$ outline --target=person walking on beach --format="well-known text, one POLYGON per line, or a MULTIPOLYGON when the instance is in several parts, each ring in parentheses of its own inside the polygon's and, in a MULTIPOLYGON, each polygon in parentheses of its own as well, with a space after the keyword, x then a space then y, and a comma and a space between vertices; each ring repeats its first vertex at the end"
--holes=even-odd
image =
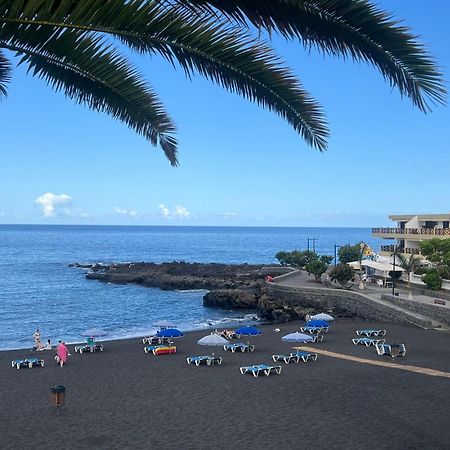
POLYGON ((34 332, 33 336, 35 343, 35 350, 41 350, 43 346, 42 347, 41 338, 41 334, 39 329, 36 329, 35 334, 34 332))
POLYGON ((58 345, 57 348, 57 353, 55 358, 58 364, 62 367, 67 361, 69 354, 68 348, 64 345, 66 344, 60 340, 58 345))

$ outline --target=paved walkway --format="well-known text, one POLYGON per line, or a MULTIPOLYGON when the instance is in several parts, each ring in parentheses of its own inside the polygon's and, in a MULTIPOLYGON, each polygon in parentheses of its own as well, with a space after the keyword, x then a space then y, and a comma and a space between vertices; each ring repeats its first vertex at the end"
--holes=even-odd
MULTIPOLYGON (((355 289, 354 291, 367 297, 379 304, 391 309, 407 314, 421 322, 431 322, 431 328, 446 329, 449 327, 442 323, 418 313, 408 310, 403 307, 381 298, 381 294, 391 294, 392 290, 390 289, 371 284, 366 286, 364 290, 355 289)), ((275 280, 276 284, 293 288, 316 287, 322 287, 326 289, 323 285, 318 285, 313 282, 314 278, 310 276, 304 271, 298 271, 291 274, 286 278, 282 277, 275 280)), ((426 296, 413 294, 412 298, 409 297, 410 290, 402 288, 395 288, 395 292, 398 292, 401 297, 422 303, 431 304, 434 302, 434 298, 426 296)), ((446 304, 445 308, 449 308, 450 306, 446 304)))
POLYGON ((402 370, 438 377, 450 378, 450 373, 428 368, 408 365, 404 365, 396 364, 392 362, 371 360, 367 359, 344 354, 334 352, 326 350, 307 347, 298 347, 299 350, 316 353, 331 357, 360 363, 373 365, 402 370))

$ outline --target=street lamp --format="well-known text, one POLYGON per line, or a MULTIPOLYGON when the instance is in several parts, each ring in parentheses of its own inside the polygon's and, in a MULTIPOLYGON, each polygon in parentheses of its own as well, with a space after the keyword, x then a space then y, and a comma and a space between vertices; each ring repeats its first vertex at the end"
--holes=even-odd
POLYGON ((397 249, 397 245, 394 245, 393 261, 393 265, 392 284, 392 294, 394 297, 395 293, 395 275, 396 259, 397 249))
POLYGON ((338 265, 337 264, 337 249, 343 247, 340 245, 335 244, 334 247, 334 266, 338 265))

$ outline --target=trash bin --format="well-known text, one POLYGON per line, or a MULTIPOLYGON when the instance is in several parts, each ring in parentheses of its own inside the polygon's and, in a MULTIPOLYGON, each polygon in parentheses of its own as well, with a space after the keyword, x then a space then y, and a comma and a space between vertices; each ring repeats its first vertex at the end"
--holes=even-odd
POLYGON ((52 405, 57 408, 61 407, 64 403, 65 399, 65 390, 66 390, 65 386, 59 385, 55 385, 50 388, 52 405))

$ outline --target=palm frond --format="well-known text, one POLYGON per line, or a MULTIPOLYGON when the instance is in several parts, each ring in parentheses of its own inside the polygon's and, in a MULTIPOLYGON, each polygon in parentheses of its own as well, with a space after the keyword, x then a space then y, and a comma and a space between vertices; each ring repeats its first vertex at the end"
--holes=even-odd
POLYGON ((11 65, 9 61, 1 51, 0 52, 0 100, 5 97, 7 96, 7 86, 11 78, 11 65))
POLYGON ((432 104, 446 104, 446 91, 441 73, 423 45, 412 32, 389 14, 366 0, 202 0, 159 0, 167 8, 176 6, 179 10, 184 10, 197 17, 217 17, 243 25, 252 25, 270 32, 275 31, 287 38, 298 38, 307 46, 314 46, 326 53, 348 57, 369 63, 377 67, 389 84, 398 88, 401 94, 410 97, 414 105, 424 112, 430 110, 432 104))
POLYGON ((0 20, 6 28, 19 26, 26 30, 39 31, 40 38, 56 29, 72 28, 85 33, 106 33, 114 36, 130 47, 142 53, 158 52, 171 62, 177 61, 190 77, 194 73, 199 73, 227 89, 276 112, 293 126, 309 144, 321 150, 325 150, 328 129, 321 109, 303 88, 296 78, 281 62, 270 48, 262 42, 257 42, 246 33, 209 22, 192 21, 188 14, 177 14, 160 8, 156 3, 143 0, 131 0, 127 2, 120 0, 80 2, 59 2, 51 1, 43 2, 53 7, 42 8, 42 2, 29 0, 35 7, 12 17, 8 11, 0 12, 0 20))
POLYGON ((173 166, 177 165, 177 143, 174 135, 175 127, 152 89, 142 79, 138 73, 119 53, 103 43, 99 37, 93 39, 76 30, 54 31, 49 28, 38 33, 33 27, 17 29, 16 27, 3 27, 0 32, 0 46, 16 52, 21 58, 21 63, 26 63, 33 74, 44 79, 57 91, 62 90, 66 96, 95 110, 104 112, 121 121, 136 132, 142 135, 154 145, 159 145, 173 166))

